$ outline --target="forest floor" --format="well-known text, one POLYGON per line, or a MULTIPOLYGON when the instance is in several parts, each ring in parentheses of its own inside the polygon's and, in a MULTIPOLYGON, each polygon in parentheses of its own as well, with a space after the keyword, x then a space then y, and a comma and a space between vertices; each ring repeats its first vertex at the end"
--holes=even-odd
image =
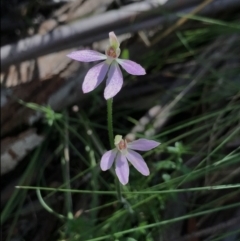
POLYGON ((128 241, 240 241, 240 34, 240 1, 234 0, 144 0, 58 0, 9 0, 1 2, 1 193, 1 240, 12 241, 96 241, 101 240, 128 241), (162 143, 156 148, 142 154, 150 170, 150 176, 143 176, 130 165, 129 184, 120 186, 124 202, 118 199, 114 170, 102 172, 99 165, 102 155, 110 149, 107 120, 107 103, 103 96, 104 83, 90 93, 83 94, 82 83, 87 71, 96 63, 80 63, 65 56, 72 51, 87 48, 104 53, 108 42, 108 34, 111 30, 115 32, 121 43, 121 58, 134 60, 145 68, 147 74, 142 76, 132 76, 123 71, 124 85, 113 101, 113 135, 122 135, 130 141, 145 137, 162 143))

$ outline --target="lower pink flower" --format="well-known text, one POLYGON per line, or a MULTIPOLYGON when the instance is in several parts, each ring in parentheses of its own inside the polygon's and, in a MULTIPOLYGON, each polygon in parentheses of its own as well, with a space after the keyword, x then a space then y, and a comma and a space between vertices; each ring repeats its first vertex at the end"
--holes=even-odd
POLYGON ((160 143, 152 140, 142 139, 137 140, 129 143, 125 140, 122 139, 122 136, 118 135, 115 138, 115 146, 117 147, 112 150, 108 151, 103 155, 101 159, 100 166, 103 171, 110 169, 115 159, 115 171, 118 178, 120 182, 124 185, 128 184, 129 176, 129 169, 128 160, 142 175, 147 176, 150 174, 149 169, 146 163, 140 154, 134 151, 135 150, 144 151, 148 151, 158 146, 160 143))

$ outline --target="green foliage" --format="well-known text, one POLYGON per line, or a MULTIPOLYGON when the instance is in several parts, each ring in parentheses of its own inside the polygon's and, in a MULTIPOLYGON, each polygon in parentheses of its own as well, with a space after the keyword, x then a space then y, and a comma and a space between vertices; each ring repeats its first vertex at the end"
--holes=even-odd
POLYGON ((19 100, 19 104, 20 103, 24 105, 29 108, 38 112, 41 112, 44 116, 44 121, 50 126, 51 126, 55 123, 54 122, 63 118, 63 115, 59 113, 56 113, 49 105, 47 106, 43 106, 33 103, 27 103, 21 100, 19 100))
POLYGON ((129 50, 125 48, 125 49, 122 50, 121 54, 121 58, 124 59, 129 59, 129 50))

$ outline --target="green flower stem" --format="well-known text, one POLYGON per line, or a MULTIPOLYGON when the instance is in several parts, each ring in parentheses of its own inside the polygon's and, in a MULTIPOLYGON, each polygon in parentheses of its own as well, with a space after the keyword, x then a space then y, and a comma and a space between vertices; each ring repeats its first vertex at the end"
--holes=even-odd
POLYGON ((115 183, 116 187, 117 195, 119 201, 122 202, 123 198, 122 199, 121 188, 120 183, 115 175, 115 183))
MULTIPOLYGON (((107 100, 107 116, 108 126, 108 130, 110 145, 112 149, 115 147, 114 144, 113 125, 112 114, 112 110, 113 98, 111 98, 107 100)), ((121 193, 121 188, 120 183, 115 175, 115 183, 117 192, 117 196, 119 201, 122 202, 123 199, 121 193)))
POLYGON ((115 147, 114 144, 113 127, 113 123, 112 116, 113 116, 112 112, 112 108, 113 98, 111 98, 107 100, 107 114, 108 126, 108 130, 110 145, 112 149, 115 147))

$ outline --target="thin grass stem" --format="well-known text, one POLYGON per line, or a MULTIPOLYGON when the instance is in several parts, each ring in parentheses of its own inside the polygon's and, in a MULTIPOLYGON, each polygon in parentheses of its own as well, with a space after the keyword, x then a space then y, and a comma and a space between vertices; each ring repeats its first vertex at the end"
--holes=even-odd
MULTIPOLYGON (((67 189, 71 189, 70 182, 70 169, 69 165, 70 159, 69 152, 69 148, 68 144, 69 142, 68 123, 68 115, 67 111, 65 111, 65 115, 64 132, 65 132, 64 139, 64 155, 61 160, 63 172, 64 183, 66 183, 66 185, 67 189)), ((65 200, 67 213, 67 217, 70 219, 73 219, 72 206, 72 200, 71 193, 66 193, 65 196, 65 200)))

